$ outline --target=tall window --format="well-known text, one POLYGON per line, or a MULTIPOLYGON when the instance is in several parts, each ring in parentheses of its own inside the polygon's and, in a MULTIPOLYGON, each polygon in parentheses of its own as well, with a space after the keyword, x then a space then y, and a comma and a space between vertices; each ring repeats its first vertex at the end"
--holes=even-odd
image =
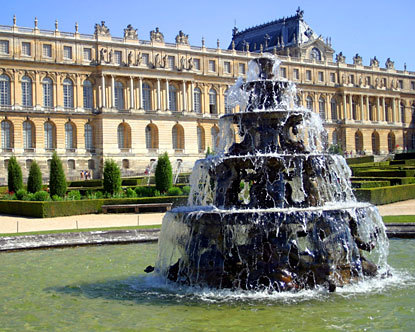
POLYGON ((306 107, 308 110, 312 110, 313 108, 313 100, 311 96, 307 96, 306 101, 306 107))
POLYGON ((369 119, 370 121, 374 121, 373 106, 372 102, 369 101, 369 119))
POLYGON ((47 150, 51 150, 55 149, 55 128, 53 123, 49 121, 48 121, 44 123, 45 144, 45 149, 47 150))
POLYGON ((23 122, 23 141, 24 149, 33 149, 34 147, 33 141, 34 135, 34 129, 33 125, 30 121, 26 120, 27 121, 23 122))
POLYGON ((395 148, 395 136, 391 131, 388 135, 388 150, 389 152, 393 152, 395 148))
POLYGON ((182 126, 178 124, 176 124, 172 129, 172 137, 173 149, 178 150, 183 150, 184 148, 184 131, 182 126))
POLYGON ((195 88, 194 91, 194 111, 197 113, 202 113, 201 102, 201 90, 199 88, 195 88))
POLYGON ((403 120, 400 122, 404 123, 406 122, 405 113, 405 106, 402 102, 400 105, 401 119, 403 120))
POLYGON ((198 148, 199 152, 203 152, 205 149, 205 138, 204 129, 200 126, 198 126, 197 129, 197 140, 198 148))
POLYGON ((145 129, 146 147, 148 149, 157 149, 158 147, 158 131, 156 126, 152 124, 148 124, 145 129))
POLYGON ((337 106, 337 102, 335 98, 332 98, 331 101, 331 118, 332 120, 336 120, 338 119, 337 106))
POLYGON ((84 48, 83 51, 83 59, 89 61, 92 59, 92 52, 91 48, 84 48))
POLYGON ((169 85, 169 109, 172 111, 177 111, 177 91, 175 86, 173 85, 169 85))
POLYGON ((118 141, 118 145, 119 149, 127 149, 131 148, 131 138, 130 140, 131 134, 131 130, 127 123, 121 123, 118 127, 117 131, 118 141))
POLYGON ((355 149, 357 153, 361 153, 363 150, 363 136, 361 132, 359 131, 358 130, 355 134, 355 149))
POLYGON ((53 84, 51 79, 49 78, 44 78, 42 82, 43 88, 43 106, 46 107, 53 107, 53 84))
POLYGON ((1 123, 1 137, 2 143, 1 141, 2 147, 2 149, 9 150, 7 149, 12 149, 13 145, 13 140, 12 142, 13 134, 13 130, 10 121, 4 120, 1 123))
POLYGON ((319 114, 322 120, 324 121, 325 119, 325 99, 322 97, 320 97, 319 100, 319 114))
POLYGON ((8 106, 11 104, 10 100, 10 78, 6 75, 0 75, 0 106, 8 106))
POLYGON ((149 85, 150 84, 144 83, 142 85, 142 106, 144 110, 151 110, 151 89, 149 85))
POLYGON ((372 142, 372 153, 375 154, 379 154, 380 152, 379 146, 380 144, 379 135, 376 131, 374 132, 373 132, 371 136, 372 142))
POLYGON ((227 89, 224 94, 224 99, 225 109, 225 113, 227 114, 232 113, 232 107, 229 106, 228 101, 228 96, 229 90, 227 89))
POLYGON ((63 82, 63 94, 64 104, 64 108, 73 108, 74 105, 73 100, 73 83, 70 79, 66 78, 63 82))
POLYGON ((92 84, 89 80, 85 80, 83 84, 83 107, 86 109, 92 109, 93 107, 93 91, 92 84))
POLYGON ((390 122, 391 121, 389 115, 389 108, 390 108, 388 104, 385 104, 385 111, 384 109, 385 115, 385 120, 386 122, 390 122))
POLYGON ((93 129, 90 123, 86 123, 84 127, 85 146, 86 150, 89 151, 93 150, 94 149, 93 138, 93 129))
POLYGON ((211 129, 212 147, 213 151, 217 151, 219 144, 219 129, 216 127, 212 127, 211 129))
POLYGON ((66 149, 75 149, 74 132, 74 127, 71 122, 67 122, 65 125, 65 145, 66 149))
POLYGON ((413 105, 412 103, 411 110, 411 122, 414 123, 415 121, 415 102, 413 105))
POLYGON ((215 91, 212 87, 209 92, 209 108, 210 114, 216 114, 218 113, 217 108, 217 96, 216 89, 215 91))
POLYGON ((231 73, 231 63, 229 61, 225 61, 224 64, 224 72, 227 73, 231 73))
POLYGON ((124 108, 124 88, 122 83, 120 82, 115 82, 114 87, 114 97, 115 105, 114 105, 117 110, 123 110, 124 108))
POLYGON ((120 51, 115 51, 114 54, 114 63, 117 64, 121 64, 122 62, 122 52, 120 51))
POLYGON ((352 118, 353 120, 357 120, 357 107, 356 103, 354 99, 352 99, 352 118))
POLYGON ((175 57, 173 56, 168 56, 167 63, 168 61, 168 68, 169 68, 173 69, 174 67, 175 61, 175 57))
POLYGON ((24 76, 21 80, 22 103, 22 107, 23 106, 29 107, 32 106, 32 81, 28 76, 24 76))

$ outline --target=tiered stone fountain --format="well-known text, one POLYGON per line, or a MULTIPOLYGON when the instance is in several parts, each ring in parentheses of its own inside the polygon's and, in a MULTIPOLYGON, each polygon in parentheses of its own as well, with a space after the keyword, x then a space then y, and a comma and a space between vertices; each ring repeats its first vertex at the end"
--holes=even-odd
POLYGON ((235 289, 266 289, 280 291, 323 286, 334 292, 335 287, 378 275, 380 269, 385 269, 388 244, 383 224, 375 206, 356 202, 349 182, 350 170, 342 157, 325 153, 325 133, 320 118, 313 112, 294 105, 295 88, 292 83, 275 78, 278 60, 270 55, 252 60, 247 82, 237 84, 231 92, 239 97, 242 104, 241 112, 222 116, 220 120, 222 151, 216 155, 196 162, 192 174, 192 186, 188 207, 178 208, 167 213, 163 221, 156 271, 171 280, 182 284, 235 289))

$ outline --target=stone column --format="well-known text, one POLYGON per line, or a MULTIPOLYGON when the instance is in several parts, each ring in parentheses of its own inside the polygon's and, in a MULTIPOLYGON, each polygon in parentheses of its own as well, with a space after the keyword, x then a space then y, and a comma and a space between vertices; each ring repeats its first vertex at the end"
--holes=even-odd
POLYGON ((165 103, 166 101, 165 109, 168 110, 169 110, 169 82, 166 78, 166 94, 165 103))
POLYGON ((161 110, 161 93, 160 89, 161 91, 160 84, 160 79, 157 79, 157 109, 160 110, 161 110))
POLYGON ((185 81, 183 81, 182 86, 182 94, 183 106, 182 104, 183 108, 183 111, 187 111, 187 102, 186 97, 187 99, 186 95, 187 97, 186 90, 186 85, 185 81))
POLYGON ((143 85, 142 79, 140 76, 139 81, 139 96, 138 107, 139 109, 143 109, 143 93, 142 95, 143 85))
POLYGON ((133 78, 134 77, 130 76, 130 106, 129 104, 130 108, 130 109, 134 109, 135 108, 134 101, 134 83, 133 78))
POLYGON ((115 80, 113 75, 111 75, 111 108, 115 108, 115 89, 114 91, 115 85, 115 80))
POLYGON ((105 108, 106 106, 106 93, 105 89, 106 89, 105 77, 102 73, 101 80, 101 101, 100 106, 105 108))

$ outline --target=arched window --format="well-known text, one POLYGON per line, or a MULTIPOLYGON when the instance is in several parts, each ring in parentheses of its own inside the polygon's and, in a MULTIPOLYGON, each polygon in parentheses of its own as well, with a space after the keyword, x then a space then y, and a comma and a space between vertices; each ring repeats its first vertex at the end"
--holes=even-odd
POLYGON ((197 113, 202 113, 201 100, 201 90, 199 88, 195 88, 194 91, 194 111, 197 113))
POLYGON ((1 123, 1 139, 2 149, 7 150, 9 150, 13 148, 13 127, 10 121, 4 119, 1 123))
POLYGON ((94 150, 93 135, 93 128, 91 124, 90 123, 86 123, 84 127, 85 146, 86 151, 90 151, 94 150))
POLYGON ((35 139, 34 131, 34 127, 32 122, 28 120, 27 120, 23 122, 23 143, 24 149, 33 149, 34 147, 34 137, 35 139))
POLYGON ((405 106, 402 102, 400 105, 401 119, 402 121, 400 122, 404 123, 406 122, 405 113, 405 106))
POLYGON ((389 153, 393 152, 395 149, 395 137, 394 133, 390 132, 389 134, 388 132, 388 149, 389 153))
POLYGON ((131 131, 130 126, 126 123, 121 123, 118 127, 117 131, 118 141, 118 145, 119 149, 130 149, 131 147, 131 131))
POLYGON ((173 111, 177 111, 177 90, 175 86, 173 85, 169 85, 169 110, 173 111))
POLYGON ((325 119, 325 99, 322 97, 320 97, 319 100, 319 114, 322 120, 324 121, 325 119))
POLYGON ((362 133, 358 130, 355 134, 355 149, 356 153, 359 153, 363 152, 363 137, 362 133))
POLYGON ((197 141, 199 153, 204 152, 205 150, 205 135, 203 127, 199 126, 197 128, 197 141))
POLYGON ((76 148, 75 133, 75 128, 73 123, 72 122, 69 122, 65 123, 65 148, 69 150, 75 149, 76 148))
POLYGON ((86 109, 92 109, 93 107, 93 89, 91 81, 87 80, 85 80, 83 84, 83 107, 86 109))
POLYGON ((176 150, 183 150, 184 148, 184 130, 182 126, 178 124, 176 124, 172 129, 172 137, 173 149, 176 150))
POLYGON ((311 96, 307 96, 306 101, 306 107, 308 110, 312 110, 313 108, 313 100, 311 96))
POLYGON ((372 142, 372 153, 377 155, 380 154, 380 142, 379 135, 376 131, 374 132, 373 132, 371 136, 372 142))
POLYGON ((150 124, 146 126, 145 130, 146 148, 149 149, 157 149, 158 147, 158 128, 154 124, 150 124))
POLYGON ((211 128, 212 146, 212 150, 216 152, 219 146, 219 129, 215 126, 211 128))
POLYGON ((44 78, 42 82, 43 88, 43 106, 46 107, 53 107, 53 83, 51 79, 49 78, 44 78))
POLYGON ((125 103, 124 102, 124 88, 122 83, 117 81, 114 85, 114 103, 115 103, 114 107, 118 110, 123 110, 124 108, 125 103))
POLYGON ((212 88, 209 92, 209 108, 210 114, 217 114, 217 95, 216 90, 212 88))
POLYGON ((8 106, 11 104, 10 91, 10 78, 6 75, 2 74, 4 75, 0 75, 0 106, 8 106))
POLYGON ((337 106, 337 102, 335 98, 332 98, 331 101, 331 119, 334 120, 338 120, 338 113, 337 106))
POLYGON ((151 89, 149 85, 150 84, 144 83, 142 85, 142 106, 144 110, 151 110, 151 89))
POLYGON ((313 48, 310 53, 310 59, 318 60, 321 61, 321 53, 319 49, 317 48, 313 48))
POLYGON ((73 95, 74 97, 73 90, 73 83, 70 79, 66 78, 63 82, 63 96, 64 108, 73 108, 74 104, 73 99, 74 101, 73 95))
POLYGON ((27 107, 31 107, 32 105, 32 82, 31 78, 27 76, 23 76, 21 80, 21 84, 22 102, 22 106, 27 107))
POLYGON ((44 129, 45 145, 45 149, 48 150, 54 150, 56 147, 56 128, 54 124, 50 121, 48 121, 44 123, 44 129))

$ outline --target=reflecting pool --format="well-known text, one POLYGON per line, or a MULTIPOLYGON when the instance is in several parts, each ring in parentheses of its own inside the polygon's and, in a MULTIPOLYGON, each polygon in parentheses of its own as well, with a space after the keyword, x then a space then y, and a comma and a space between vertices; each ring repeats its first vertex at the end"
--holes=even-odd
POLYGON ((366 282, 329 293, 325 290, 293 293, 274 294, 203 290, 167 285, 153 276, 144 274, 143 269, 157 259, 157 244, 139 244, 67 248, 63 249, 0 253, 0 330, 46 330, 89 331, 93 330, 188 331, 311 331, 334 330, 342 331, 387 330, 415 331, 415 271, 413 256, 415 249, 415 240, 391 240, 388 260, 393 269, 393 278, 366 282))

